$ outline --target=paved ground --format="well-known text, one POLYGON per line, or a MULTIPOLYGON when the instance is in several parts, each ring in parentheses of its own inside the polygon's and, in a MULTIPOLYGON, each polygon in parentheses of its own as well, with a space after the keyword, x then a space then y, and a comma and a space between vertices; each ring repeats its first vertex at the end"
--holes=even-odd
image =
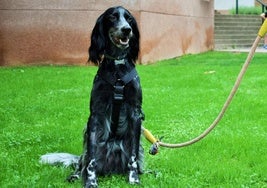
MULTIPOLYGON (((240 49, 217 49, 214 51, 222 51, 237 52, 249 52, 251 48, 242 48, 240 49)), ((256 50, 257 53, 267 53, 267 49, 265 49, 261 46, 259 46, 256 50)))

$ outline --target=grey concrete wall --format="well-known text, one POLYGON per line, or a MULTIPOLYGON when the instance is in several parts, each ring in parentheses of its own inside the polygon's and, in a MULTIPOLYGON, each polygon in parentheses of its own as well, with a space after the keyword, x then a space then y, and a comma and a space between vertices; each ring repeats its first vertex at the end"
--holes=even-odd
POLYGON ((37 64, 51 63, 60 64, 85 64, 88 57, 87 50, 90 43, 90 34, 97 18, 102 12, 111 6, 121 5, 130 10, 136 18, 138 22, 141 36, 141 51, 139 61, 145 63, 177 56, 187 53, 196 53, 206 51, 213 48, 213 0, 169 0, 165 1, 157 0, 117 0, 113 1, 95 0, 81 0, 77 1, 67 0, 52 0, 48 1, 38 0, 0 0, 0 65, 37 64))

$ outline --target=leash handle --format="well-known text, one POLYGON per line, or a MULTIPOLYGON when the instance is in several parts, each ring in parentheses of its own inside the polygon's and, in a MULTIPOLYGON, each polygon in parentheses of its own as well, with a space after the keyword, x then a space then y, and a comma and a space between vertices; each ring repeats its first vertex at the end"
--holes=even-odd
POLYGON ((159 141, 154 137, 150 131, 142 126, 142 132, 147 140, 151 143, 153 144, 159 141))
POLYGON ((159 140, 154 137, 150 131, 142 126, 142 128, 141 129, 143 134, 148 141, 152 144, 149 151, 149 154, 154 155, 156 155, 158 153, 159 147, 159 140))
POLYGON ((264 36, 267 32, 267 19, 265 19, 258 33, 258 36, 262 37, 260 38, 264 37, 264 36))

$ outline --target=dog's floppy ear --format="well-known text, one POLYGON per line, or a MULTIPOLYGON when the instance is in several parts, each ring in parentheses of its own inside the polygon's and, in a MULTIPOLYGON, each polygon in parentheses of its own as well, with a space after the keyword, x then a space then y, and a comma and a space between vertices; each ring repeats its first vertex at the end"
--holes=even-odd
POLYGON ((131 58, 134 62, 137 60, 139 52, 140 47, 139 46, 139 40, 140 36, 138 26, 136 21, 133 16, 130 24, 132 28, 133 33, 133 37, 130 41, 130 52, 129 54, 131 58))
POLYGON ((89 57, 88 61, 90 61, 94 63, 94 64, 98 64, 101 60, 103 53, 104 55, 104 50, 106 43, 105 37, 104 34, 103 23, 103 19, 104 15, 101 15, 97 20, 95 25, 92 31, 91 38, 91 44, 88 51, 89 51, 89 57))

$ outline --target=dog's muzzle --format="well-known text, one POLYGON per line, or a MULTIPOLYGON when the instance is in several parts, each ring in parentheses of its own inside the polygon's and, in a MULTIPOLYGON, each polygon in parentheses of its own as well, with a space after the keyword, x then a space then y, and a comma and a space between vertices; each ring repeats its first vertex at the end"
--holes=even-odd
POLYGON ((111 29, 109 33, 109 35, 110 39, 115 46, 122 49, 125 49, 129 47, 129 43, 132 36, 133 35, 131 27, 127 26, 126 26, 119 29, 111 29))

